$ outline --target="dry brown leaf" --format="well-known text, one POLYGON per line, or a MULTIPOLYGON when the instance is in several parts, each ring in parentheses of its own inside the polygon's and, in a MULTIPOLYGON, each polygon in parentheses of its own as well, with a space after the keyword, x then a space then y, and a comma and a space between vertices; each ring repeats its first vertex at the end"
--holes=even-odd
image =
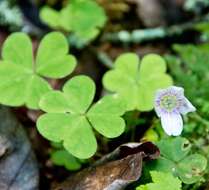
POLYGON ((114 151, 101 159, 92 167, 85 169, 80 172, 69 178, 64 182, 55 186, 52 190, 121 190, 125 188, 129 184, 139 179, 141 175, 142 168, 142 164, 143 160, 156 159, 159 155, 159 150, 155 145, 150 142, 143 143, 131 143, 125 144, 119 147, 114 151))

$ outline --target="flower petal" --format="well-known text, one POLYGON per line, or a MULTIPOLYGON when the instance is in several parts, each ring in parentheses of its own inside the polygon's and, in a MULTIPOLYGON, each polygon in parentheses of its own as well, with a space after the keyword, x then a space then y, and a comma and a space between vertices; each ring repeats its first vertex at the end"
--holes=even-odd
POLYGON ((184 115, 188 113, 188 112, 192 112, 196 111, 196 109, 187 98, 184 98, 184 99, 183 103, 179 109, 179 112, 184 115))
POLYGON ((166 113, 161 115, 161 123, 164 130, 169 136, 173 135, 174 136, 179 136, 181 133, 183 129, 183 122, 182 118, 180 114, 168 113, 166 113))
POLYGON ((178 93, 179 96, 184 96, 184 89, 182 87, 172 86, 168 88, 168 90, 173 92, 174 93, 178 93))
POLYGON ((162 97, 165 93, 165 90, 161 89, 160 89, 156 91, 154 103, 154 109, 158 117, 161 117, 161 115, 163 111, 161 107, 160 106, 160 102, 162 97))
POLYGON ((154 108, 154 109, 158 117, 161 117, 162 113, 163 115, 163 110, 161 109, 159 105, 158 106, 156 102, 154 108))

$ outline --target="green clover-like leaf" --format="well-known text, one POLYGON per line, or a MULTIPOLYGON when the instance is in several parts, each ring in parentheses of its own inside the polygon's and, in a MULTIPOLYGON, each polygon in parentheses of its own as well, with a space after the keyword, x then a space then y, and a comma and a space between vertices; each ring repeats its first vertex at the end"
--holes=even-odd
POLYGON ((54 28, 60 28, 70 32, 74 32, 79 38, 90 40, 96 37, 99 33, 99 28, 103 27, 106 21, 106 16, 104 11, 103 8, 98 5, 95 1, 91 0, 76 0, 71 2, 65 7, 59 11, 57 11, 47 6, 42 8, 40 15, 41 18, 45 23, 54 28))
POLYGON ((207 159, 203 156, 199 154, 193 154, 186 157, 178 164, 177 171, 178 175, 183 182, 189 184, 195 183, 195 182, 199 181, 203 173, 207 166, 207 159))
POLYGON ((175 137, 177 138, 169 138, 165 140, 162 140, 157 143, 157 145, 160 149, 161 155, 166 158, 175 162, 177 162, 183 159, 191 150, 191 145, 189 141, 185 138, 179 137, 175 137))
POLYGON ((45 36, 41 42, 37 54, 36 61, 34 61, 31 41, 27 35, 23 33, 15 33, 9 36, 5 42, 2 49, 2 60, 0 64, 0 103, 11 106, 19 106, 24 104, 28 107, 33 109, 37 109, 40 98, 43 95, 47 92, 51 90, 49 83, 42 77, 59 78, 65 77, 72 72, 76 64, 76 60, 72 55, 68 55, 68 50, 69 50, 67 41, 61 33, 57 32, 52 32, 45 36))
POLYGON ((115 92, 124 99, 127 104, 127 110, 132 110, 136 109, 142 111, 148 111, 153 109, 154 103, 154 97, 156 90, 160 88, 164 88, 172 85, 172 80, 170 76, 166 74, 166 64, 163 58, 158 55, 154 54, 150 54, 146 56, 142 59, 141 63, 139 63, 139 59, 137 55, 132 53, 126 53, 117 58, 115 63, 115 67, 113 70, 109 71, 105 74, 103 79, 103 83, 106 89, 110 91, 115 92))
POLYGON ((147 166, 152 170, 156 170, 166 172, 170 172, 174 174, 174 176, 178 176, 181 180, 183 182, 187 184, 191 184, 196 182, 200 180, 207 166, 207 159, 203 156, 199 154, 190 154, 191 148, 191 146, 187 139, 180 137, 176 138, 170 138, 162 140, 159 142, 157 144, 160 149, 161 153, 161 157, 158 159, 149 163, 147 166))
POLYGON ((177 178, 176 178, 170 173, 159 172, 155 171, 151 171, 150 173, 152 178, 153 183, 149 183, 144 185, 140 185, 140 186, 135 189, 137 190, 181 190, 182 188, 181 181, 177 178))
POLYGON ((124 120, 119 116, 123 115, 125 108, 125 104, 116 96, 106 96, 104 97, 92 106, 91 106, 95 93, 95 84, 88 76, 75 76, 65 84, 62 92, 58 91, 53 91, 48 93, 43 96, 40 102, 40 106, 43 111, 47 112, 38 119, 37 126, 40 133, 46 138, 52 141, 59 142, 63 142, 63 147, 73 155, 80 158, 89 158, 96 152, 97 146, 96 139, 93 132, 92 127, 104 136, 111 138, 119 136, 124 131, 125 125, 124 120))
POLYGON ((50 27, 55 28, 59 28, 61 26, 60 13, 54 9, 51 8, 47 6, 45 6, 41 9, 40 16, 40 17, 44 23, 48 24, 50 27))
POLYGON ((63 166, 67 169, 72 171, 75 170, 79 170, 81 168, 81 164, 77 158, 76 158, 65 150, 55 150, 57 151, 53 151, 51 155, 51 159, 54 164, 59 166, 63 166))

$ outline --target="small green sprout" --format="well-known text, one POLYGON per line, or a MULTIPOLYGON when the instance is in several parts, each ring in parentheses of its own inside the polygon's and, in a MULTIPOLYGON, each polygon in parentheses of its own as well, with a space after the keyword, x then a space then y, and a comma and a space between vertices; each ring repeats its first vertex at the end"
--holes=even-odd
POLYGON ((140 186, 135 189, 137 190, 181 190, 182 188, 181 182, 178 178, 174 177, 171 173, 168 173, 153 171, 150 172, 153 181, 154 182, 150 183, 144 185, 140 185, 140 186))
POLYGON ((164 88, 172 85, 172 80, 170 76, 166 74, 166 64, 163 58, 158 55, 154 54, 150 54, 146 56, 142 59, 141 64, 139 63, 139 59, 137 55, 132 53, 126 53, 117 58, 115 63, 115 67, 113 70, 109 71, 105 74, 103 79, 103 83, 106 89, 110 91, 115 92, 126 102, 127 106, 127 110, 133 110, 135 109, 141 111, 148 111, 154 108, 154 99, 155 93, 157 89, 164 88))
POLYGON ((0 64, 0 103, 11 106, 20 106, 25 105, 29 108, 34 109, 38 109, 39 100, 45 93, 52 90, 50 84, 42 77, 53 78, 62 78, 70 74, 74 69, 76 65, 76 61, 74 56, 68 54, 69 49, 67 40, 66 40, 65 36, 58 32, 52 32, 45 36, 41 42, 38 49, 37 53, 36 60, 34 61, 31 41, 27 35, 23 33, 14 33, 7 38, 3 46, 2 51, 2 60, 0 64))
POLYGON ((75 76, 65 84, 62 91, 53 91, 48 93, 43 96, 40 102, 40 108, 47 113, 43 115, 38 119, 37 126, 40 133, 46 138, 55 142, 62 142, 65 149, 75 156, 82 159, 89 158, 96 152, 97 144, 92 128, 93 128, 98 132, 106 137, 111 138, 117 137, 124 131, 125 125, 124 120, 120 117, 124 114, 125 106, 122 100, 116 96, 106 96, 93 105, 92 104, 95 93, 95 84, 88 76, 75 76))
POLYGON ((75 171, 80 169, 81 168, 81 164, 77 158, 76 158, 68 152, 65 150, 55 150, 57 151, 53 151, 51 155, 51 159, 54 164, 59 166, 63 166, 68 170, 75 171))
POLYGON ((197 182, 201 179, 204 172, 207 166, 207 159, 203 156, 199 154, 191 154, 191 145, 187 139, 180 137, 176 137, 178 138, 170 138, 159 141, 157 144, 160 149, 161 153, 161 157, 157 160, 151 162, 150 165, 146 165, 152 170, 156 170, 160 171, 173 173, 174 176, 178 176, 181 180, 183 182, 186 184, 191 184, 197 182))

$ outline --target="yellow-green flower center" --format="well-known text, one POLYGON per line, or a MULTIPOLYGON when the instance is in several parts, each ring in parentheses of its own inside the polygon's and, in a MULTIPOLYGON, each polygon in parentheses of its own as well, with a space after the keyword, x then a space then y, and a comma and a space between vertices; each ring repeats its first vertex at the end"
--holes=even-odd
POLYGON ((160 101, 160 104, 161 108, 166 109, 168 111, 172 111, 176 108, 178 103, 177 100, 176 96, 174 95, 166 95, 162 97, 160 101))

